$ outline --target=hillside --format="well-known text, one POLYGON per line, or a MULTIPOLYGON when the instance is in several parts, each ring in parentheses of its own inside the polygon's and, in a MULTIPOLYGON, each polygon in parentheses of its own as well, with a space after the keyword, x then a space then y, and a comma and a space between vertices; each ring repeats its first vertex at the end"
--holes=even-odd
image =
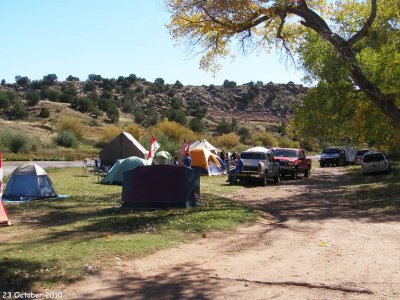
POLYGON ((134 122, 145 128, 153 125, 165 118, 185 125, 196 131, 201 130, 201 135, 214 134, 216 128, 222 121, 237 122, 237 128, 246 127, 251 132, 278 131, 293 115, 295 106, 300 105, 307 91, 306 87, 292 83, 284 84, 253 82, 238 86, 234 82, 226 80, 221 86, 184 86, 178 81, 174 84, 166 84, 159 78, 152 83, 132 75, 116 79, 103 79, 98 76, 87 81, 69 81, 59 82, 55 80, 49 82, 43 81, 17 81, 17 84, 3 84, 0 88, 0 124, 3 130, 7 128, 35 137, 44 145, 51 143, 58 133, 58 122, 62 116, 72 116, 81 120, 84 125, 84 137, 87 145, 95 145, 99 140, 103 126, 112 123, 121 126, 134 122), (202 122, 201 129, 194 126, 192 121, 202 122), (40 115, 43 110, 47 111, 47 115, 40 115), (25 115, 21 114, 20 110, 25 110, 25 115))

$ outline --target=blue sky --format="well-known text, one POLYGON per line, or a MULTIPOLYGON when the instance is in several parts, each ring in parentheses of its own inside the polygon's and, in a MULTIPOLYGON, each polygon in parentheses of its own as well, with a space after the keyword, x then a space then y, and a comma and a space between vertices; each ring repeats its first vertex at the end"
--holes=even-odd
POLYGON ((14 83, 16 75, 27 76, 31 79, 41 79, 48 74, 56 74, 62 82, 69 74, 86 81, 88 74, 99 74, 105 78, 116 78, 120 76, 127 76, 132 73, 151 81, 159 77, 163 78, 166 83, 174 83, 177 79, 186 85, 195 85, 210 84, 221 85, 225 79, 232 80, 240 84, 259 80, 264 82, 285 83, 289 81, 300 83, 303 74, 292 66, 286 66, 278 54, 261 54, 239 55, 235 61, 228 60, 224 62, 223 69, 214 76, 206 71, 199 69, 200 56, 188 54, 184 46, 175 46, 165 26, 171 16, 162 6, 163 0, 0 0, 0 24, 1 32, 0 61, 0 80, 4 79, 9 83, 14 83))

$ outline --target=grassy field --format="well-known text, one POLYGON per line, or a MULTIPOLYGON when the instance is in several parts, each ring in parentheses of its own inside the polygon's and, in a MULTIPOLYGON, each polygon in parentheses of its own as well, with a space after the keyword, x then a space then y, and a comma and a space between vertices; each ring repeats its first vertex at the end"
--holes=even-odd
POLYGON ((96 177, 92 175, 86 176, 80 168, 55 169, 48 172, 52 179, 58 194, 69 194, 70 198, 62 200, 45 200, 6 206, 14 225, 0 228, 0 291, 28 291, 34 289, 42 289, 55 284, 79 280, 86 273, 95 273, 100 269, 115 265, 117 260, 137 257, 190 240, 201 237, 204 232, 215 230, 230 230, 241 224, 254 222, 260 212, 242 206, 229 200, 227 196, 238 190, 238 186, 225 186, 223 177, 201 177, 201 197, 202 205, 191 209, 175 209, 148 211, 119 211, 121 192, 121 186, 99 185, 96 177))

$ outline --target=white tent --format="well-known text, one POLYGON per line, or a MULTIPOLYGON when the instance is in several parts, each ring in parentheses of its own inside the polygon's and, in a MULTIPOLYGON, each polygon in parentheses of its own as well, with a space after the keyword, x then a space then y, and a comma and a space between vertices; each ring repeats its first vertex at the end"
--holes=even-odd
POLYGON ((205 139, 201 141, 196 141, 192 143, 189 147, 189 151, 191 151, 194 149, 206 149, 215 154, 216 154, 219 152, 221 152, 221 150, 215 147, 206 140, 205 139))
POLYGON ((11 200, 19 200, 36 199, 53 197, 57 197, 56 193, 53 187, 50 179, 44 169, 38 165, 33 163, 28 163, 22 165, 18 167, 13 171, 7 184, 6 188, 4 192, 4 198, 11 200))

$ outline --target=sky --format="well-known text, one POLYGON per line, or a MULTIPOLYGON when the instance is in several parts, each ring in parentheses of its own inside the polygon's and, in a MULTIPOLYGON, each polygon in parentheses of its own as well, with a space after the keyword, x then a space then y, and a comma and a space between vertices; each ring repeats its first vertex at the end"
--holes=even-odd
POLYGON ((49 74, 56 74, 59 81, 63 81, 70 75, 77 77, 82 81, 87 80, 89 74, 98 74, 105 78, 116 78, 133 74, 152 82, 157 78, 163 78, 166 83, 174 83, 178 80, 185 85, 222 85, 225 79, 241 84, 253 81, 284 83, 291 81, 299 84, 304 75, 293 66, 287 65, 278 53, 253 53, 246 55, 238 53, 235 60, 228 59, 223 62, 223 69, 214 75, 199 68, 200 55, 189 53, 184 46, 176 46, 165 25, 170 21, 170 15, 163 6, 163 0, 0 0, 0 42, 0 80, 5 79, 7 83, 15 83, 15 76, 26 76, 33 80, 38 80, 49 74))

